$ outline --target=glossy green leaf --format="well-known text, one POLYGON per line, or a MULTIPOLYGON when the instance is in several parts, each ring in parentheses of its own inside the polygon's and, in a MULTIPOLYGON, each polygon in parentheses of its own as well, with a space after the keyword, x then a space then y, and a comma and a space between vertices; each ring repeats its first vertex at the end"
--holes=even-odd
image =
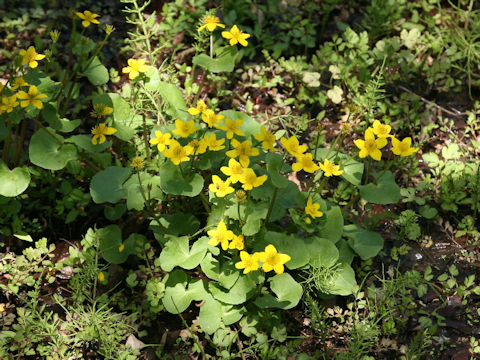
POLYGON ((272 292, 276 295, 275 297, 269 294, 257 298, 254 303, 261 308, 278 308, 286 310, 295 307, 299 302, 303 293, 302 286, 298 283, 287 273, 286 273, 276 275, 269 280, 272 292))
POLYGON ((216 283, 212 282, 209 283, 209 289, 214 298, 228 304, 236 305, 244 303, 246 300, 254 295, 256 287, 255 283, 250 276, 248 276, 241 274, 238 278, 234 285, 228 290, 226 290, 222 287, 216 283))
POLYGON ((77 155, 77 151, 75 146, 71 144, 64 144, 64 138, 57 134, 56 135, 53 129, 47 128, 48 132, 41 128, 31 138, 29 146, 29 153, 30 161, 34 164, 45 169, 52 170, 59 170, 65 167, 69 161, 76 159, 77 155))
POLYGON ((178 212, 173 214, 163 214, 158 217, 162 225, 166 228, 168 233, 176 236, 183 235, 190 235, 194 234, 198 230, 200 226, 200 222, 194 215, 190 214, 186 214, 178 212))
POLYGON ((200 54, 195 56, 192 61, 194 65, 195 64, 200 66, 209 71, 213 73, 226 72, 233 72, 235 64, 235 59, 237 55, 237 50, 235 46, 231 46, 222 48, 216 51, 220 53, 217 57, 213 58, 205 54, 200 54))
POLYGON ((343 232, 344 219, 340 207, 335 205, 324 211, 324 215, 320 220, 322 221, 318 228, 318 233, 321 237, 329 240, 334 243, 338 241, 341 237, 343 232))
POLYGON ((394 204, 399 202, 400 198, 400 188, 396 183, 392 172, 387 171, 377 180, 377 184, 370 183, 366 185, 358 186, 360 191, 361 197, 371 203, 380 204, 394 204))
POLYGON ((286 176, 281 174, 283 168, 285 163, 282 155, 274 153, 268 153, 266 156, 266 165, 269 176, 273 185, 279 188, 284 188, 288 186, 289 181, 286 176))
POLYGON ((99 59, 95 56, 89 66, 84 72, 83 75, 87 77, 91 84, 96 86, 106 84, 109 80, 109 73, 106 67, 101 63, 99 59))
POLYGON ((176 265, 185 269, 192 269, 199 265, 203 259, 207 251, 209 238, 204 236, 194 242, 190 249, 189 240, 188 236, 178 237, 169 236, 170 240, 167 242, 160 255, 160 263, 163 270, 171 272, 176 265))
POLYGON ((160 187, 166 194, 193 197, 197 195, 202 191, 204 182, 203 178, 199 174, 195 173, 187 176, 184 178, 178 167, 170 161, 166 161, 159 169, 160 179, 160 187))
POLYGON ((337 248, 333 242, 327 239, 322 238, 318 237, 314 237, 306 239, 305 238, 306 246, 302 249, 309 254, 309 264, 316 267, 332 267, 337 261, 339 257, 339 252, 337 248))
POLYGON ((355 287, 357 285, 355 277, 355 273, 351 266, 347 264, 342 264, 338 270, 337 268, 337 276, 333 279, 333 283, 330 289, 329 293, 338 295, 345 296, 352 294, 355 287))
POLYGON ((221 327, 222 323, 221 315, 222 313, 222 307, 221 303, 208 294, 203 304, 200 308, 199 316, 198 320, 201 327, 207 334, 212 334, 221 327))
POLYGON ((354 224, 344 226, 344 236, 348 239, 348 243, 353 250, 364 260, 376 256, 380 251, 383 247, 384 241, 382 237, 378 233, 366 230, 354 224))
POLYGON ((80 125, 81 121, 77 119, 71 121, 67 119, 63 118, 61 119, 58 114, 57 110, 51 103, 45 103, 41 112, 43 117, 49 124, 53 128, 58 131, 67 133, 72 131, 80 125))
POLYGON ((135 241, 131 236, 123 243, 122 238, 121 229, 116 225, 110 225, 98 230, 97 234, 100 244, 100 251, 104 259, 109 262, 115 264, 120 264, 126 261, 129 255, 134 252, 135 245, 135 241))
POLYGON ((8 167, 1 159, 0 161, 0 195, 7 197, 14 197, 21 194, 27 189, 31 179, 30 174, 26 168, 22 167, 18 167, 11 170, 8 167))
POLYGON ((131 173, 130 169, 116 166, 112 166, 95 174, 92 179, 90 186, 90 193, 94 202, 97 203, 115 203, 126 197, 127 191, 123 186, 124 183, 130 175, 131 173))
POLYGON ((165 294, 162 300, 164 306, 167 311, 173 314, 179 314, 186 310, 193 300, 199 301, 203 299, 207 296, 202 280, 193 280, 182 270, 177 269, 168 274, 165 284, 165 294))

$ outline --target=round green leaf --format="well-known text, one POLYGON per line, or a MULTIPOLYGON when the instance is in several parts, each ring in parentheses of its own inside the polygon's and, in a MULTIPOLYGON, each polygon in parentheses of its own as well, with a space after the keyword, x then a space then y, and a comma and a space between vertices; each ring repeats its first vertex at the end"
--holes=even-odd
POLYGON ((232 72, 234 68, 235 64, 235 59, 237 54, 237 50, 235 46, 231 46, 218 49, 217 53, 220 52, 222 53, 216 58, 212 58, 205 54, 201 54, 194 57, 192 61, 195 64, 200 66, 209 71, 213 73, 226 72, 232 72))
POLYGON ((348 238, 348 243, 353 250, 364 260, 376 256, 380 251, 383 247, 384 241, 382 237, 378 233, 374 232, 368 231, 354 224, 344 226, 344 235, 348 238))
POLYGON ((178 195, 192 197, 196 196, 202 191, 204 182, 203 178, 197 173, 190 175, 188 175, 184 178, 178 167, 169 161, 166 161, 160 168, 159 172, 160 176, 160 188, 166 193, 172 195, 178 195))
POLYGON ((221 303, 216 300, 209 294, 208 294, 203 305, 200 307, 199 318, 198 318, 201 328, 208 334, 212 334, 221 327, 222 323, 221 316, 219 316, 222 312, 222 307, 221 303))
POLYGON ((394 204, 399 202, 400 198, 400 188, 396 183, 392 172, 388 171, 377 180, 377 184, 370 184, 359 186, 360 193, 362 197, 369 202, 377 204, 394 204))
POLYGON ((126 261, 129 255, 134 252, 135 244, 135 238, 130 237, 123 243, 122 238, 121 229, 116 225, 110 225, 106 227, 98 230, 97 233, 100 243, 100 251, 104 259, 109 262, 115 264, 120 264, 126 261), (121 247, 122 243, 124 246, 121 247))
POLYGON ((298 283, 287 273, 286 273, 276 275, 269 280, 271 289, 276 296, 276 297, 269 294, 257 298, 254 303, 261 308, 272 308, 289 309, 295 307, 299 302, 303 293, 302 286, 298 283))
POLYGON ((47 128, 49 132, 44 129, 38 130, 31 138, 29 146, 29 156, 32 163, 45 169, 52 170, 59 170, 65 167, 69 161, 76 159, 77 154, 76 147, 70 144, 64 145, 64 138, 57 134, 56 135, 53 129, 47 128))
POLYGON ((324 221, 319 227, 319 235, 323 238, 327 239, 334 243, 336 243, 341 238, 343 231, 344 219, 340 207, 336 206, 332 206, 327 210, 325 211, 322 220, 324 221))
POLYGON ((129 169, 121 167, 113 166, 101 171, 93 176, 90 186, 90 193, 94 202, 97 203, 103 203, 107 202, 111 203, 115 203, 126 197, 127 193, 126 189, 124 189, 123 184, 132 172, 129 169))
POLYGON ((347 264, 342 264, 339 269, 337 269, 338 272, 336 277, 333 279, 333 283, 329 293, 338 295, 345 296, 352 294, 355 286, 357 285, 355 278, 355 273, 351 266, 347 264))
POLYGON ((214 298, 228 304, 236 305, 244 303, 246 300, 254 295, 256 287, 255 283, 250 276, 240 275, 239 277, 231 289, 227 291, 222 287, 216 283, 212 282, 209 283, 209 289, 214 298))
POLYGON ((24 192, 27 188, 30 182, 30 173, 26 169, 22 167, 18 167, 12 170, 10 170, 6 164, 2 161, 0 161, 0 195, 7 197, 14 197, 24 192))
POLYGON ((307 247, 302 249, 304 252, 308 253, 311 265, 317 267, 330 267, 334 265, 337 261, 339 257, 339 252, 337 248, 333 242, 327 239, 316 237, 305 239, 307 247))
POLYGON ((199 265, 206 253, 208 245, 209 238, 205 236, 195 241, 190 250, 189 244, 189 240, 188 236, 178 237, 169 236, 170 240, 165 245, 160 256, 160 263, 163 270, 168 271, 172 271, 175 266, 179 266, 185 269, 192 269, 199 265))
POLYGON ((96 85, 96 86, 106 84, 109 80, 109 74, 107 68, 99 61, 98 57, 94 57, 92 61, 87 70, 85 70, 83 74, 87 77, 91 84, 96 85))

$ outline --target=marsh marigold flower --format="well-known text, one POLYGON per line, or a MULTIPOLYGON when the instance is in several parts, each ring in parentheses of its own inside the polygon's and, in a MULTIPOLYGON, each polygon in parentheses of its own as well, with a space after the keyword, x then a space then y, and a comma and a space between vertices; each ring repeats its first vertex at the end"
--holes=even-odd
POLYGON ((195 124, 193 120, 187 122, 177 119, 176 121, 175 119, 175 124, 176 128, 172 131, 173 133, 182 137, 188 137, 199 129, 195 127, 195 124))
POLYGON ((191 115, 197 115, 203 113, 206 109, 207 111, 207 107, 204 101, 202 100, 198 100, 196 106, 197 107, 192 107, 188 109, 188 113, 191 115))
POLYGON ((234 138, 230 144, 235 148, 226 152, 226 155, 231 158, 239 157, 240 164, 246 168, 249 164, 250 160, 249 159, 250 156, 257 156, 260 152, 258 148, 253 148, 250 140, 246 140, 241 143, 234 138))
POLYGON ((225 28, 225 25, 220 23, 220 21, 218 17, 211 15, 207 15, 202 18, 201 22, 204 24, 198 28, 197 31, 199 32, 206 28, 211 32, 212 32, 217 28, 215 27, 225 28))
POLYGON ((228 139, 232 139, 234 135, 243 136, 245 136, 244 132, 238 128, 242 125, 244 121, 240 119, 238 120, 232 120, 227 118, 225 121, 226 125, 224 126, 217 126, 218 129, 226 131, 226 135, 228 139))
POLYGON ((12 112, 15 107, 19 105, 19 103, 17 101, 17 97, 15 94, 11 96, 2 96, 0 107, 0 109, 2 112, 6 112, 8 113, 12 112))
POLYGON ((220 243, 223 250, 227 250, 229 246, 229 241, 233 239, 234 235, 232 231, 227 229, 226 224, 222 221, 220 221, 215 230, 211 230, 207 231, 208 236, 209 234, 210 239, 207 243, 212 246, 216 246, 220 243))
POLYGON ((105 274, 103 272, 99 272, 98 275, 98 279, 100 282, 104 282, 105 280, 105 274))
POLYGON ((251 190, 255 187, 259 187, 260 186, 266 181, 268 177, 267 175, 263 175, 258 177, 255 173, 253 169, 249 168, 245 168, 244 171, 243 175, 239 181, 243 184, 242 187, 245 190, 251 190))
POLYGON ((91 133, 94 135, 92 139, 92 145, 101 144, 106 141, 106 135, 112 135, 117 132, 117 129, 116 129, 112 127, 108 127, 106 124, 102 123, 92 129, 91 133))
POLYGON ((131 58, 127 60, 127 62, 129 66, 122 68, 122 73, 128 73, 130 78, 128 79, 133 80, 138 77, 140 73, 145 73, 149 70, 149 66, 145 64, 147 63, 145 59, 135 59, 131 58))
POLYGON ((21 107, 26 107, 30 104, 34 105, 36 108, 41 109, 43 108, 43 104, 41 100, 48 97, 44 94, 40 94, 37 87, 33 85, 32 84, 29 88, 28 93, 24 91, 19 91, 17 94, 17 99, 22 100, 20 103, 21 107))
POLYGON ((390 125, 382 124, 381 123, 379 120, 375 120, 373 124, 373 131, 375 135, 379 138, 384 138, 391 137, 393 136, 389 134, 391 130, 391 126, 390 125))
POLYGON ((323 214, 320 210, 319 212, 320 204, 316 203, 313 203, 312 199, 310 196, 307 201, 307 204, 305 208, 305 213, 313 218, 315 218, 323 216, 323 214))
POLYGON ((243 46, 247 46, 249 42, 245 41, 251 36, 247 33, 243 33, 235 24, 230 30, 231 31, 223 31, 222 33, 222 37, 223 37, 230 40, 229 42, 231 46, 235 45, 239 43, 243 46))
POLYGON ((258 257, 259 261, 263 262, 262 269, 267 272, 274 270, 276 274, 282 274, 284 271, 284 264, 291 260, 291 258, 289 255, 285 254, 278 253, 278 252, 274 245, 271 244, 266 247, 264 252, 258 253, 258 257))
POLYGON ((169 148, 165 149, 163 153, 165 157, 169 158, 175 165, 179 165, 181 162, 190 161, 189 155, 193 154, 193 149, 190 145, 183 146, 176 140, 172 139, 169 148))
POLYGON ((157 147, 158 151, 163 152, 166 148, 166 146, 170 144, 171 140, 171 135, 172 134, 168 133, 163 134, 161 131, 157 130, 155 132, 155 137, 151 138, 148 142, 153 145, 157 145, 157 147))
POLYGON ((301 154, 296 158, 297 162, 292 165, 292 170, 296 172, 303 170, 310 173, 313 173, 319 169, 319 166, 312 160, 313 156, 310 152, 305 154, 301 154))
POLYGON ((196 155, 202 154, 206 152, 208 146, 204 138, 200 140, 196 139, 191 140, 188 145, 192 147, 194 150, 193 154, 196 155))
POLYGON ((258 270, 259 266, 258 260, 259 254, 260 253, 255 253, 251 255, 249 254, 245 251, 240 251, 240 257, 241 261, 235 263, 235 268, 240 269, 244 269, 243 272, 245 274, 249 273, 249 272, 258 270))
POLYGON ((30 85, 25 81, 26 80, 22 77, 19 77, 15 79, 13 84, 11 88, 12 90, 16 90, 20 87, 26 87, 30 85))
POLYGON ((374 132, 372 128, 368 128, 365 132, 365 140, 359 139, 354 141, 355 145, 360 149, 359 156, 360 158, 364 158, 368 156, 372 157, 375 161, 380 161, 382 153, 381 153, 380 149, 387 145, 387 138, 381 138, 375 139, 374 132))
POLYGON ((234 159, 229 159, 228 166, 223 166, 220 168, 221 172, 230 177, 231 183, 235 184, 243 179, 244 172, 245 168, 238 162, 234 159))
POLYGON ((208 147, 211 151, 217 151, 221 150, 225 148, 225 144, 224 146, 225 139, 218 139, 217 141, 216 134, 214 133, 209 133, 211 134, 206 134, 202 140, 208 147))
POLYGON ((144 167, 144 159, 138 156, 132 159, 131 166, 136 169, 140 169, 144 167))
POLYGON ((35 68, 39 65, 38 64, 37 60, 41 60, 45 58, 45 55, 39 54, 38 54, 33 46, 31 46, 26 50, 20 50, 20 55, 23 57, 22 61, 22 65, 28 63, 29 67, 31 68, 35 68))
POLYGON ((206 123, 207 123, 210 128, 214 127, 215 126, 224 119, 224 115, 216 115, 213 110, 209 109, 206 109, 206 110, 202 112, 202 120, 206 123))
POLYGON ((229 249, 243 250, 244 248, 244 236, 242 235, 235 235, 234 233, 234 236, 230 244, 229 245, 229 249))
POLYGON ((93 107, 94 110, 93 111, 92 115, 96 116, 97 117, 105 116, 109 115, 113 113, 113 108, 101 103, 99 104, 95 104, 93 107))
POLYGON ((274 146, 274 145, 276 141, 276 137, 272 133, 268 132, 265 126, 261 126, 261 132, 256 134, 254 134, 254 138, 257 140, 262 142, 262 146, 264 151, 268 151, 273 152, 275 151, 274 146))
POLYGON ((299 145, 299 142, 296 136, 293 136, 289 138, 282 137, 280 140, 282 144, 288 153, 296 157, 298 157, 302 154, 307 150, 307 145, 299 145))
POLYGON ((409 156, 418 151, 420 149, 418 148, 412 148, 411 145, 412 141, 410 137, 405 138, 401 141, 393 137, 392 138, 392 152, 396 155, 404 156, 409 156))
POLYGON ((231 180, 229 179, 225 180, 227 181, 222 181, 220 177, 216 175, 212 175, 212 182, 209 186, 209 190, 214 193, 217 197, 223 197, 229 194, 234 192, 234 188, 230 186, 231 180))
POLYGON ((325 173, 323 174, 327 177, 334 176, 332 175, 337 176, 341 175, 344 171, 342 169, 341 171, 339 166, 332 163, 327 159, 325 159, 323 164, 320 163, 320 169, 325 173))
POLYGON ((78 17, 82 19, 82 26, 86 28, 92 23, 95 24, 99 24, 99 22, 96 18, 100 16, 100 15, 90 12, 92 11, 86 10, 83 13, 79 12, 75 12, 78 17))

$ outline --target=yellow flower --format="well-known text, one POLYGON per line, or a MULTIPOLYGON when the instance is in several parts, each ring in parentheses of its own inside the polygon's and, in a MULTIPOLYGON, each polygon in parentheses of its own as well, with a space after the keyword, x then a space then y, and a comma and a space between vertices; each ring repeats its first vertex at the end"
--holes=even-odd
POLYGON ((105 276, 103 272, 99 272, 98 275, 98 279, 100 282, 104 282, 105 280, 105 276))
POLYGON ((131 165, 133 168, 140 169, 144 167, 144 160, 140 157, 137 156, 132 159, 131 165))
POLYGON ((264 175, 257 177, 253 169, 249 168, 245 168, 247 169, 244 169, 244 173, 240 180, 241 183, 243 184, 242 187, 245 190, 251 190, 255 187, 259 187, 260 186, 267 180, 268 176, 264 175))
POLYGON ((168 133, 163 134, 161 131, 157 130, 155 132, 155 137, 150 139, 149 143, 153 145, 157 145, 157 147, 158 151, 163 152, 166 148, 167 145, 170 145, 171 139, 171 135, 172 134, 168 133))
POLYGON ((226 155, 231 158, 239 157, 240 164, 246 168, 249 164, 249 156, 255 156, 259 155, 260 151, 256 148, 252 148, 252 144, 250 140, 246 140, 240 143, 237 139, 233 139, 231 143, 235 150, 226 151, 226 155))
POLYGON ((261 126, 261 133, 257 134, 254 134, 255 139, 262 142, 262 146, 265 151, 268 151, 275 152, 274 145, 276 141, 275 135, 272 134, 267 131, 265 126, 261 126))
POLYGON ((129 75, 129 79, 132 80, 138 77, 140 73, 145 73, 149 70, 149 66, 145 64, 147 60, 143 59, 138 59, 138 60, 131 58, 127 60, 127 62, 129 66, 122 68, 122 73, 128 73, 129 75))
POLYGON ((123 252, 125 248, 125 245, 123 244, 121 244, 118 248, 119 253, 123 252))
POLYGON ((387 145, 387 138, 381 138, 375 139, 374 133, 372 128, 368 128, 365 132, 365 140, 361 140, 359 139, 354 141, 355 145, 360 149, 359 156, 360 158, 364 158, 370 155, 375 161, 380 161, 382 153, 379 149, 380 149, 387 145))
POLYGON ((217 26, 221 28, 225 28, 224 24, 219 23, 219 18, 215 16, 211 15, 207 15, 203 17, 201 21, 202 21, 203 25, 198 28, 197 31, 199 32, 206 28, 211 32, 215 30, 217 26))
POLYGON ((244 236, 242 235, 238 235, 238 236, 234 234, 232 241, 229 246, 229 249, 233 249, 242 250, 244 249, 244 236))
POLYGON ((230 40, 229 42, 231 46, 235 45, 239 43, 243 46, 247 46, 249 42, 245 41, 251 36, 247 33, 243 33, 235 24, 230 30, 231 31, 223 31, 222 33, 222 37, 223 37, 230 40))
POLYGON ((202 100, 198 100, 197 103, 196 107, 193 107, 188 109, 188 113, 192 115, 197 115, 204 112, 207 108, 207 107, 204 101, 202 100))
POLYGON ((82 23, 83 27, 87 28, 91 23, 95 24, 99 24, 99 22, 96 18, 100 16, 100 15, 93 13, 87 10, 82 13, 80 12, 75 12, 78 17, 82 19, 82 23))
POLYGON ((302 154, 307 150, 307 145, 299 145, 299 142, 296 136, 293 136, 288 139, 284 137, 283 136, 280 140, 282 144, 289 154, 294 155, 292 156, 298 157, 302 154))
POLYGON ((202 112, 202 120, 206 123, 207 123, 210 128, 214 127, 216 125, 220 122, 221 122, 224 117, 224 115, 215 115, 214 111, 210 109, 206 109, 206 110, 202 112))
POLYGON ((217 197, 223 197, 229 194, 234 192, 234 188, 230 187, 231 180, 229 179, 228 178, 225 182, 221 180, 220 176, 214 175, 212 177, 212 182, 209 186, 209 190, 214 193, 217 197))
POLYGON ((268 271, 274 270, 276 274, 282 274, 284 271, 284 264, 291 260, 290 255, 278 253, 274 245, 271 244, 266 247, 264 252, 258 253, 258 259, 263 262, 262 269, 266 272, 270 272, 268 271))
POLYGON ((172 131, 173 133, 182 137, 187 137, 189 136, 198 130, 198 128, 196 128, 193 120, 187 122, 177 119, 175 122, 176 129, 172 131))
POLYGON ((325 159, 323 164, 320 163, 320 169, 325 172, 324 173, 325 176, 329 177, 333 175, 337 176, 341 175, 344 171, 343 170, 339 170, 340 168, 339 166, 332 163, 330 163, 328 159, 325 159))
POLYGON ((38 91, 37 87, 33 85, 32 84, 29 88, 28 93, 24 91, 19 91, 17 94, 17 98, 24 101, 20 102, 21 107, 26 107, 30 104, 34 105, 36 108, 41 109, 43 108, 43 104, 41 100, 42 99, 47 98, 47 95, 43 94, 39 94, 38 91))
POLYGON ((316 203, 312 203, 312 199, 310 196, 307 201, 307 204, 305 208, 305 213, 313 218, 319 217, 323 216, 323 214, 320 210, 319 212, 320 204, 316 203))
POLYGON ((15 95, 11 95, 13 96, 2 96, 1 102, 0 109, 3 113, 5 111, 8 113, 12 112, 15 107, 19 105, 19 104, 16 100, 17 96, 15 95))
POLYGON ((392 137, 392 152, 396 155, 404 156, 409 156, 411 155, 419 150, 419 148, 412 148, 411 145, 412 141, 410 137, 405 138, 401 141, 397 139, 394 137, 392 137))
POLYGON ((206 152, 208 146, 204 139, 199 140, 195 139, 194 139, 190 141, 188 145, 192 147, 194 150, 193 154, 196 155, 202 154, 206 152))
POLYGON ((12 90, 16 90, 20 87, 29 86, 29 84, 25 81, 23 77, 19 77, 15 79, 13 84, 11 88, 12 90))
POLYGON ((389 134, 391 130, 391 125, 381 124, 379 120, 375 120, 373 124, 373 131, 375 135, 379 138, 384 138, 391 137, 393 136, 389 134))
POLYGON ((293 171, 297 172, 301 170, 303 170, 310 173, 313 173, 319 169, 319 166, 312 160, 313 156, 310 152, 305 154, 300 154, 297 158, 297 162, 292 165, 292 167, 293 171))
POLYGON ((206 134, 203 139, 204 143, 208 146, 211 151, 218 151, 223 149, 226 147, 223 145, 226 139, 216 139, 216 134, 214 133, 210 133, 212 134, 206 134))
POLYGON ((45 58, 45 55, 39 54, 38 54, 33 46, 31 46, 26 50, 20 50, 20 54, 23 58, 22 61, 22 65, 28 63, 30 67, 31 68, 35 68, 39 65, 38 64, 37 60, 41 60, 45 58))
POLYGON ((101 124, 93 128, 91 132, 94 135, 92 139, 92 145, 101 144, 106 141, 106 139, 105 135, 113 135, 113 134, 118 131, 113 127, 109 127, 104 123, 101 124))
POLYGON ((99 117, 108 115, 113 113, 113 108, 105 105, 106 104, 96 104, 92 107, 94 108, 94 112, 92 115, 99 117))
POLYGON ((240 269, 244 269, 243 273, 246 274, 250 272, 250 271, 254 271, 258 270, 259 267, 258 258, 259 253, 255 253, 251 255, 250 255, 245 251, 241 251, 240 253, 240 257, 241 261, 236 263, 235 264, 235 268, 240 269))
POLYGON ((223 130, 227 132, 227 135, 226 133, 228 139, 232 139, 234 135, 243 136, 245 136, 244 132, 238 128, 243 124, 244 121, 240 119, 238 120, 233 120, 226 118, 228 119, 225 119, 226 126, 217 126, 217 128, 223 130))
POLYGON ((190 161, 189 155, 193 154, 193 149, 191 146, 187 145, 183 147, 178 141, 172 139, 169 148, 165 149, 163 153, 165 157, 169 158, 175 165, 179 165, 181 162, 190 161))
POLYGON ((212 246, 218 246, 219 242, 221 245, 223 250, 227 250, 229 246, 229 241, 233 239, 234 235, 232 231, 231 230, 227 230, 226 224, 222 221, 220 221, 220 222, 215 230, 209 230, 207 233, 210 237, 208 244, 212 246))
POLYGON ((244 172, 244 167, 238 162, 235 159, 231 158, 228 163, 228 167, 224 166, 220 167, 221 172, 228 176, 229 176, 230 179, 232 184, 234 184, 238 182, 243 178, 244 172))

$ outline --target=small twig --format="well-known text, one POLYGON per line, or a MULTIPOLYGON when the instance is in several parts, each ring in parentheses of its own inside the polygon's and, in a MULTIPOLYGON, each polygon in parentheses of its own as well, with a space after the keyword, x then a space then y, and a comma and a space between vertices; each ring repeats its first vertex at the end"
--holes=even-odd
POLYGON ((454 112, 443 107, 439 105, 434 102, 427 99, 415 93, 409 89, 403 86, 399 85, 398 88, 409 93, 417 96, 418 97, 425 103, 432 105, 443 112, 451 116, 456 117, 466 116, 467 114, 464 112, 457 112, 459 111, 454 112))

